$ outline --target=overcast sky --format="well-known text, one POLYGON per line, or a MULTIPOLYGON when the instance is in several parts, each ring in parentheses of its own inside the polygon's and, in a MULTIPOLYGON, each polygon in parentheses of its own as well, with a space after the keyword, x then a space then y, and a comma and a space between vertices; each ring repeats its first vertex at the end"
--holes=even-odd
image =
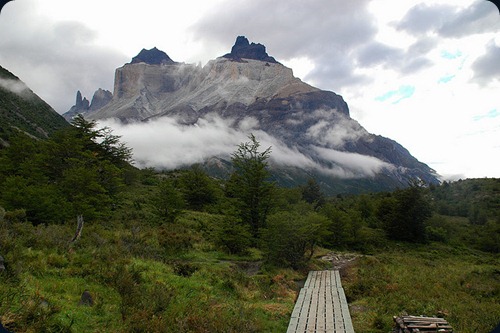
POLYGON ((97 88, 113 90, 114 70, 130 60, 143 48, 159 47, 175 61, 201 64, 229 52, 237 36, 244 35, 252 42, 265 44, 269 54, 293 70, 296 76, 319 88, 333 91, 343 96, 350 108, 352 117, 370 132, 394 139, 407 148, 414 156, 446 177, 500 177, 500 13, 492 3, 482 0, 307 0, 190 0, 176 1, 144 0, 140 1, 66 0, 16 0, 6 5, 0 15, 0 64, 18 76, 35 92, 62 114, 74 104, 77 89, 90 99, 97 88))

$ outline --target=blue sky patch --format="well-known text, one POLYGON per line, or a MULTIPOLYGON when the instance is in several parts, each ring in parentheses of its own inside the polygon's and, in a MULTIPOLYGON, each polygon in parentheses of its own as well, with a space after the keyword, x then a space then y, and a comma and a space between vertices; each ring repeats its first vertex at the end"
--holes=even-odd
POLYGON ((474 121, 478 121, 483 119, 490 118, 490 119, 495 118, 500 116, 500 112, 496 109, 494 109, 485 114, 481 115, 474 116, 473 119, 474 121))
POLYGON ((405 99, 409 98, 413 95, 415 91, 415 87, 414 86, 404 85, 405 86, 400 86, 398 90, 396 90, 390 91, 382 95, 375 98, 376 101, 384 102, 388 101, 392 101, 391 104, 396 104, 405 99))
POLYGON ((456 59, 462 56, 462 52, 461 51, 457 51, 453 53, 446 51, 442 51, 441 53, 441 57, 447 59, 456 59))
POLYGON ((441 77, 438 81, 438 83, 446 83, 452 80, 456 75, 449 75, 447 76, 441 77))

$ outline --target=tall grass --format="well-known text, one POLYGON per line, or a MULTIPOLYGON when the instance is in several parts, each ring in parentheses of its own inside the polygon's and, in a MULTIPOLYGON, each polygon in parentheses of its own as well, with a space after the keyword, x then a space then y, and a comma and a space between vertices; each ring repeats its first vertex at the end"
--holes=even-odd
POLYGON ((12 224, 0 220, 0 236, 1 254, 5 257, 7 270, 0 274, 0 319, 7 328, 15 332, 274 332, 285 332, 295 297, 295 279, 300 278, 299 274, 290 270, 257 270, 249 274, 244 264, 260 265, 261 253, 253 249, 246 255, 230 256, 218 251, 207 239, 203 226, 212 223, 213 216, 193 214, 197 220, 190 219, 177 226, 140 223, 132 219, 120 222, 86 224, 80 239, 76 244, 68 245, 74 231, 74 225, 36 226, 22 222, 12 224), (94 300, 93 307, 78 305, 83 290, 89 290, 94 300))
POLYGON ((404 314, 444 317, 457 332, 489 332, 500 322, 500 257, 460 248, 452 248, 434 244, 425 246, 411 247, 407 245, 397 246, 391 251, 360 259, 354 267, 345 272, 343 284, 350 304, 355 332, 388 332, 393 325, 392 317, 404 314))

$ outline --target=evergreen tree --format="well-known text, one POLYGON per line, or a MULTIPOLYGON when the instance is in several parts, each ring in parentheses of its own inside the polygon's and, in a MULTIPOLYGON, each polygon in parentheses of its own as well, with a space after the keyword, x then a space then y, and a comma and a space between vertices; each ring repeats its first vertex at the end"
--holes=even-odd
POLYGON ((423 184, 414 181, 408 188, 394 192, 394 200, 384 200, 379 208, 379 214, 385 221, 385 226, 387 234, 394 239, 412 242, 421 242, 425 240, 425 221, 430 218, 432 214, 431 205, 429 199, 425 196, 423 184))
POLYGON ((249 225, 253 236, 258 237, 259 229, 266 226, 266 219, 272 204, 272 193, 274 184, 268 180, 270 175, 267 169, 267 161, 270 155, 271 151, 270 147, 263 151, 259 151, 260 144, 252 133, 249 137, 250 142, 241 143, 236 151, 232 155, 232 162, 235 169, 228 183, 228 193, 236 199, 238 209, 240 213, 241 220, 245 223, 249 225))
POLYGON ((324 195, 321 190, 320 186, 314 178, 309 178, 306 185, 305 185, 301 187, 302 193, 302 199, 311 204, 314 204, 316 208, 320 207, 325 203, 325 199, 324 195))
POLYGON ((190 169, 182 174, 179 180, 182 192, 185 200, 189 208, 195 210, 202 210, 207 205, 214 204, 217 200, 217 188, 213 181, 203 170, 199 165, 195 165, 190 169))
POLYGON ((108 213, 122 185, 124 170, 130 167, 131 150, 119 141, 119 137, 114 135, 109 128, 96 129, 96 123, 87 121, 79 115, 71 126, 65 127, 52 135, 49 140, 35 140, 21 133, 12 137, 11 145, 0 151, 0 203, 10 210, 25 209, 28 220, 36 224, 60 222, 81 214, 90 219, 108 213))
POLYGON ((170 179, 164 179, 158 186, 157 194, 155 192, 152 202, 156 210, 156 214, 163 220, 167 222, 173 223, 180 214, 185 205, 185 203, 179 190, 175 188, 173 181, 170 179))

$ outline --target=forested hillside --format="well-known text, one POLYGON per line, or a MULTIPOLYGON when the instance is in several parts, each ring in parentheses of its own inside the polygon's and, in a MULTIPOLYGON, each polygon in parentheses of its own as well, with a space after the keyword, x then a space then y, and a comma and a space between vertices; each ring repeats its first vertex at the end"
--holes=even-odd
POLYGON ((129 164, 131 152, 108 128, 96 128, 96 124, 77 116, 72 126, 58 130, 47 140, 35 140, 21 132, 12 137, 10 145, 0 150, 0 252, 5 261, 5 269, 0 270, 0 321, 13 332, 285 332, 298 289, 309 270, 331 268, 331 262, 320 259, 327 254, 347 253, 357 259, 342 267, 342 274, 356 332, 386 332, 390 330, 393 316, 402 313, 444 317, 460 332, 487 332, 496 325, 500 311, 499 253, 500 235, 498 179, 467 180, 430 187, 417 181, 395 192, 326 197, 314 178, 298 188, 281 188, 271 182, 267 162, 272 151, 252 135, 236 149, 231 158, 233 172, 228 179, 211 178, 198 166, 161 174, 151 169, 138 170, 129 164), (76 234, 77 216, 84 217, 76 234))
POLYGON ((483 224, 487 223, 488 219, 500 218, 500 179, 486 179, 472 179, 460 180, 452 183, 444 182, 441 186, 435 187, 431 187, 431 192, 436 204, 436 209, 438 213, 445 215, 467 217, 472 224, 483 224))
POLYGON ((10 137, 19 131, 23 132, 37 138, 46 138, 55 131, 61 128, 69 126, 62 116, 55 111, 46 103, 35 94, 21 81, 14 75, 0 66, 0 145, 6 145, 10 137))

